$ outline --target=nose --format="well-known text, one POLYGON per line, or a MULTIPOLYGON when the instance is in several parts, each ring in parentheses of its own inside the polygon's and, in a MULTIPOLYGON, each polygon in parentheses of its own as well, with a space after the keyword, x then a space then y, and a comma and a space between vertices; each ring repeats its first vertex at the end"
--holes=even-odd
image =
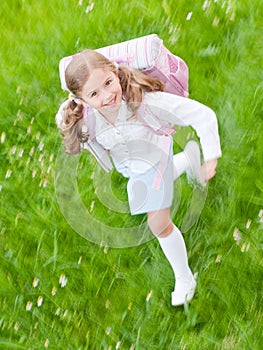
POLYGON ((111 93, 108 91, 104 91, 102 95, 102 99, 104 102, 106 104, 111 101, 112 97, 112 93, 111 93))

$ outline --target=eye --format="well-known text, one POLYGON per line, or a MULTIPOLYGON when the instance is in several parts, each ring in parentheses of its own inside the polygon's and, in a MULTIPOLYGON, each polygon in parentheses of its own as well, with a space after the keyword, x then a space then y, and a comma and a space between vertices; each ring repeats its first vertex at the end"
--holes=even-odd
POLYGON ((90 96, 93 97, 94 97, 98 94, 97 93, 95 90, 94 92, 92 92, 90 96))
POLYGON ((112 80, 107 80, 105 84, 107 86, 109 86, 112 82, 112 80))

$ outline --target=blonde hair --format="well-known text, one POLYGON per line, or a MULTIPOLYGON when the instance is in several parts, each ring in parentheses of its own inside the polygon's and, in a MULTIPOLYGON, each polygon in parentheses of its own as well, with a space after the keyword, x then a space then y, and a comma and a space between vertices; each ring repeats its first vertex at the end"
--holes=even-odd
MULTIPOLYGON (((164 84, 159 80, 148 76, 137 70, 124 66, 119 66, 117 69, 115 64, 99 53, 93 50, 86 49, 74 57, 68 66, 65 72, 65 78, 68 89, 81 101, 82 90, 90 75, 90 72, 94 69, 102 68, 114 72, 119 78, 120 84, 122 89, 123 97, 131 110, 133 115, 135 115, 143 99, 144 92, 160 91, 164 91, 164 84)), ((80 143, 87 140, 88 135, 83 135, 81 131, 83 122, 81 120, 83 116, 83 105, 70 101, 64 109, 62 130, 63 142, 66 152, 70 154, 75 154, 80 152, 80 143)))

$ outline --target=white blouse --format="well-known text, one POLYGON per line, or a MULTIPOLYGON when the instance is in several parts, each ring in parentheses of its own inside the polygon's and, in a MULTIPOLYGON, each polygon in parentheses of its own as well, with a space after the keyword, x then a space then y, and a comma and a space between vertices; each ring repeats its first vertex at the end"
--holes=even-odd
MULTIPOLYGON (((131 171, 137 173, 141 173, 146 171, 159 162, 162 152, 162 145, 163 139, 167 136, 157 135, 145 126, 139 118, 131 118, 131 112, 128 108, 127 104, 123 101, 114 125, 110 123, 96 110, 95 115, 96 124, 95 129, 97 141, 105 148, 109 150, 116 169, 124 175, 128 175, 127 171, 131 171)), ((151 125, 159 123, 159 127, 164 124, 172 126, 192 126, 199 137, 205 161, 221 157, 220 139, 219 139, 217 119, 215 113, 208 107, 196 101, 165 92, 151 92, 145 94, 143 102, 147 107, 145 117, 151 125)))

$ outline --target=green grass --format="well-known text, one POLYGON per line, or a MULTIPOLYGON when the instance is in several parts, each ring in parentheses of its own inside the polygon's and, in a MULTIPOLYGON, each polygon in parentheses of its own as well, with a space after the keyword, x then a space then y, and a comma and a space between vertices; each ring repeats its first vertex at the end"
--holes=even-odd
MULTIPOLYGON (((181 349, 252 350, 261 348, 263 328, 262 287, 262 211, 263 207, 262 136, 263 129, 262 114, 262 17, 263 5, 261 1, 205 1, 185 1, 94 1, 93 11, 85 13, 89 1, 49 1, 12 0, 0 2, 1 25, 0 64, 1 84, 0 153, 1 157, 0 180, 1 215, 0 240, 1 257, 0 282, 0 349, 7 349, 141 349, 181 349), (55 193, 56 163, 62 141, 54 123, 54 116, 60 103, 66 96, 60 89, 58 73, 58 62, 60 58, 86 47, 96 48, 143 35, 158 33, 170 49, 185 59, 190 69, 190 96, 210 106, 216 111, 219 122, 223 153, 216 176, 210 183, 201 215, 185 234, 191 268, 199 273, 197 293, 190 307, 174 308, 170 307, 170 293, 173 287, 173 274, 156 240, 152 239, 141 245, 119 249, 105 246, 102 232, 97 245, 82 237, 64 218, 55 193), (59 280, 65 274, 67 281, 66 285, 61 287, 59 280), (43 297, 43 303, 37 307, 38 296, 43 297), (32 285, 34 277, 40 281, 36 287, 32 285), (26 310, 29 301, 33 304, 30 310, 26 310), (185 20, 191 11, 191 20, 185 20)), ((134 217, 105 208, 96 195, 91 177, 97 171, 90 157, 82 155, 79 159, 78 185, 79 193, 87 209, 97 221, 122 230, 145 224, 145 216, 134 217)), ((174 222, 181 226, 188 208, 192 189, 181 178, 181 198, 178 210, 174 215, 174 222)), ((115 172, 112 179, 114 192, 123 209, 126 205, 125 182, 115 172)), ((175 137, 179 145, 185 140, 186 132, 181 129, 175 137)))

